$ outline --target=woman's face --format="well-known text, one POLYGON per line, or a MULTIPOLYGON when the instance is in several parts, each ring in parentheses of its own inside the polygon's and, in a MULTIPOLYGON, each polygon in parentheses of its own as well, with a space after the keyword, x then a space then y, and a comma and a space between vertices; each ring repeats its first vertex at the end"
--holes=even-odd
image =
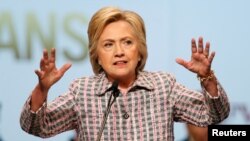
POLYGON ((135 79, 136 75, 136 67, 138 63, 140 60, 138 48, 138 41, 134 34, 134 33, 130 24, 125 21, 119 21, 108 24, 107 26, 106 26, 99 39, 97 48, 98 62, 102 67, 108 76, 109 80, 128 80, 135 79))

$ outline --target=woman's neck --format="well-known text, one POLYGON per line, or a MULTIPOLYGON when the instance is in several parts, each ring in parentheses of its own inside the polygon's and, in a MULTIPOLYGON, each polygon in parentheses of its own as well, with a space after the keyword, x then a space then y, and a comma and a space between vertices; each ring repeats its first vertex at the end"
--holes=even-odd
POLYGON ((134 76, 135 77, 130 77, 130 79, 118 79, 119 84, 118 82, 118 88, 121 92, 122 94, 126 94, 131 86, 132 86, 135 81, 136 77, 134 76))
POLYGON ((114 82, 112 81, 116 81, 114 80, 118 81, 118 86, 119 90, 123 93, 121 94, 126 94, 130 87, 132 86, 136 79, 136 75, 134 73, 134 75, 123 77, 111 78, 113 77, 108 77, 109 81, 114 82))

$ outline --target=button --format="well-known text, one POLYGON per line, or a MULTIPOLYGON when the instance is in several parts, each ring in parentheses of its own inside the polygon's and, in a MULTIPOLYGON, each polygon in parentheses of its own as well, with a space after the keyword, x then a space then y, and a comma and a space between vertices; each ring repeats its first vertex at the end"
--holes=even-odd
POLYGON ((129 115, 126 111, 123 116, 124 119, 128 119, 129 117, 129 115))

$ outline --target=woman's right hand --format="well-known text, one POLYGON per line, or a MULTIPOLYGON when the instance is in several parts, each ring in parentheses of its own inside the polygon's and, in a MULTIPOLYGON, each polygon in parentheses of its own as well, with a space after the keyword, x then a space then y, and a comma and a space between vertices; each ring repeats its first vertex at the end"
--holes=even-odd
POLYGON ((37 74, 39 81, 39 86, 42 92, 48 92, 49 88, 59 80, 61 79, 61 78, 64 74, 71 66, 71 64, 69 63, 64 64, 60 69, 57 68, 55 63, 56 53, 56 49, 54 48, 52 48, 50 53, 50 55, 46 49, 43 52, 43 57, 41 58, 40 65, 40 70, 35 70, 36 75, 37 74))
POLYGON ((35 87, 32 93, 31 98, 30 107, 31 105, 31 110, 35 112, 36 111, 42 106, 47 97, 48 92, 51 86, 61 79, 64 74, 71 66, 71 64, 69 63, 65 64, 59 69, 57 69, 55 62, 56 55, 56 51, 53 47, 49 56, 47 49, 46 51, 46 48, 43 52, 43 57, 41 58, 40 65, 40 70, 35 70, 36 75, 37 74, 39 81, 38 85, 35 87))

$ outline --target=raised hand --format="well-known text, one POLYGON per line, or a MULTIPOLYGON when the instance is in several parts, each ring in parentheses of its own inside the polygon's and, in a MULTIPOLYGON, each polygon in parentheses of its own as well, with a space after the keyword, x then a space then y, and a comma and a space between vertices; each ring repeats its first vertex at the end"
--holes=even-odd
POLYGON ((198 47, 197 47, 195 39, 192 39, 191 44, 191 48, 192 52, 191 59, 190 61, 186 61, 180 58, 177 58, 176 61, 179 64, 191 71, 202 77, 207 76, 211 73, 211 67, 213 59, 215 55, 215 52, 209 53, 210 47, 210 43, 208 42, 206 42, 205 47, 205 49, 203 43, 203 38, 201 37, 199 37, 198 42, 198 47))
POLYGON ((68 63, 63 65, 60 69, 57 69, 55 62, 56 55, 56 51, 55 48, 52 48, 50 55, 49 55, 47 50, 45 49, 43 52, 43 57, 41 58, 40 65, 40 70, 35 70, 35 72, 37 75, 39 79, 39 85, 42 91, 48 91, 50 87, 58 81, 71 66, 72 65, 68 63))

